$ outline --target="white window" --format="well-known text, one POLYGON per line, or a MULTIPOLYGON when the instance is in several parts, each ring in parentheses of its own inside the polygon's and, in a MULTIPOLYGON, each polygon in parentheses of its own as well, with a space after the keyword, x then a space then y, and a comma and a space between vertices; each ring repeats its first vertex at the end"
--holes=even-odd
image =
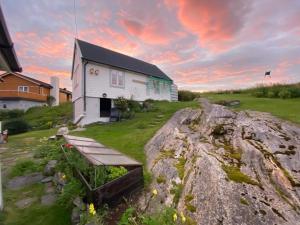
POLYGON ((29 87, 27 86, 18 86, 18 91, 21 92, 29 92, 29 87))
POLYGON ((111 70, 111 86, 116 87, 124 88, 125 86, 125 81, 124 72, 115 70, 111 70))
POLYGON ((153 80, 154 92, 156 94, 160 94, 160 82, 157 80, 153 80))

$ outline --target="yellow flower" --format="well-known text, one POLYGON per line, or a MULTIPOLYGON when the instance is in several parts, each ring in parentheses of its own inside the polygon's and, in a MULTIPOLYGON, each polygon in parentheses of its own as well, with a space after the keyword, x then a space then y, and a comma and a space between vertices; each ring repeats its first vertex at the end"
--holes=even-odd
POLYGON ((154 197, 155 196, 158 194, 158 193, 156 189, 153 189, 152 193, 154 197))
POLYGON ((62 177, 62 179, 66 179, 66 175, 64 174, 62 177))
POLYGON ((182 222, 185 223, 186 222, 186 218, 182 212, 180 213, 182 214, 180 214, 182 222))
POLYGON ((175 212, 173 215, 173 220, 174 222, 177 221, 177 214, 175 212))
POLYGON ((92 202, 89 206, 89 213, 93 215, 97 214, 96 213, 93 203, 92 202))

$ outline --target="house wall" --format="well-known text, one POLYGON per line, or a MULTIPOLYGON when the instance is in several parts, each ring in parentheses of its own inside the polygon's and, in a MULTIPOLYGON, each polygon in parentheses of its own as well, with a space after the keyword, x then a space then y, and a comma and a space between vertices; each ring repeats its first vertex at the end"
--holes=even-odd
POLYGON ((73 65, 72 84, 72 100, 73 102, 77 99, 81 97, 83 97, 83 67, 82 62, 80 49, 77 46, 77 42, 75 45, 75 52, 73 61, 73 65))
POLYGON ((111 70, 119 70, 114 68, 103 65, 89 63, 86 67, 86 87, 87 85, 86 94, 87 97, 96 97, 101 98, 104 92, 108 98, 114 99, 121 96, 128 99, 132 99, 138 101, 143 101, 150 98, 156 100, 166 100, 170 101, 171 97, 170 88, 163 89, 160 93, 156 94, 153 90, 147 91, 148 76, 124 70, 123 71, 125 75, 125 87, 123 88, 115 87, 111 86, 110 78, 111 76, 111 70), (99 71, 98 75, 92 74, 90 72, 91 69, 99 71))
POLYGON ((7 75, 2 78, 5 82, 0 82, 0 98, 11 97, 20 98, 28 100, 35 100, 41 102, 46 102, 47 96, 50 95, 50 90, 49 88, 41 87, 39 85, 11 74, 12 75, 7 75), (18 89, 19 86, 28 86, 30 91, 26 92, 19 92, 18 89))
MULTIPOLYGON (((84 113, 83 92, 83 68, 81 56, 82 56, 80 50, 77 45, 77 42, 75 42, 74 52, 73 65, 72 72, 73 70, 72 77, 72 92, 73 112, 73 122, 76 123, 83 117, 84 113)), ((83 124, 81 121, 79 124, 83 124)))
POLYGON ((32 107, 41 106, 45 105, 47 103, 41 102, 39 102, 27 100, 0 100, 0 109, 20 109, 27 110, 32 107), (6 108, 4 107, 5 105, 6 107, 6 108))

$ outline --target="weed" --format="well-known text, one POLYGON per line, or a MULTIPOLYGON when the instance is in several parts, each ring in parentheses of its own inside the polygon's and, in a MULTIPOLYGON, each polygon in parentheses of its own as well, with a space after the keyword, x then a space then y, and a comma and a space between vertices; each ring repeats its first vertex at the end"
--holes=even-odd
POLYGON ((240 168, 233 166, 231 166, 223 164, 222 167, 222 169, 226 172, 228 179, 229 179, 235 182, 240 183, 245 183, 253 185, 258 185, 259 187, 259 183, 250 178, 249 176, 245 174, 240 171, 240 168))

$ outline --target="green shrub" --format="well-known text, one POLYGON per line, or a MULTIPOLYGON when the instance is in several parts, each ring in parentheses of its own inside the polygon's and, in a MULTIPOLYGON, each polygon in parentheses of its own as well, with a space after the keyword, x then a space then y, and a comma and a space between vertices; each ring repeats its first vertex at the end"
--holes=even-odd
POLYGON ((29 124, 22 118, 19 118, 15 119, 11 119, 3 122, 3 130, 7 129, 9 134, 17 134, 25 132, 29 130, 30 128, 29 124))
POLYGON ((121 118, 124 119, 130 119, 134 118, 135 114, 135 112, 133 111, 123 111, 125 112, 121 112, 121 118))
POLYGON ((191 101, 195 99, 195 98, 199 98, 200 97, 200 93, 193 92, 185 90, 182 90, 178 91, 178 100, 181 101, 191 101))
POLYGON ((59 196, 58 195, 58 200, 59 204, 63 205, 67 207, 71 206, 74 199, 78 196, 84 196, 85 191, 81 183, 77 180, 73 178, 63 187, 63 190, 59 196))
POLYGON ((22 117, 24 115, 24 111, 23 110, 15 109, 10 110, 4 109, 5 110, 0 110, 0 121, 8 120, 22 117))
POLYGON ((278 96, 283 99, 291 98, 292 96, 291 90, 290 92, 288 89, 284 89, 279 92, 278 96))
POLYGON ((142 108, 142 106, 139 102, 132 100, 128 100, 128 107, 130 111, 139 112, 141 112, 142 108))
POLYGON ((119 97, 116 99, 114 99, 114 103, 115 107, 121 111, 122 112, 124 112, 128 110, 128 100, 123 97, 119 97))
POLYGON ((254 91, 252 95, 255 97, 260 98, 265 97, 265 93, 262 91, 256 91, 255 93, 254 91))
POLYGON ((107 181, 111 181, 120 177, 126 174, 128 171, 125 167, 121 166, 119 167, 111 166, 108 168, 108 172, 107 181))
POLYGON ((17 161, 15 165, 11 168, 10 173, 10 177, 22 176, 31 173, 36 172, 41 170, 41 165, 31 160, 27 159, 25 160, 23 160, 17 161))
POLYGON ((268 90, 267 97, 269 98, 273 98, 277 97, 276 94, 276 92, 270 90, 269 92, 268 90))

